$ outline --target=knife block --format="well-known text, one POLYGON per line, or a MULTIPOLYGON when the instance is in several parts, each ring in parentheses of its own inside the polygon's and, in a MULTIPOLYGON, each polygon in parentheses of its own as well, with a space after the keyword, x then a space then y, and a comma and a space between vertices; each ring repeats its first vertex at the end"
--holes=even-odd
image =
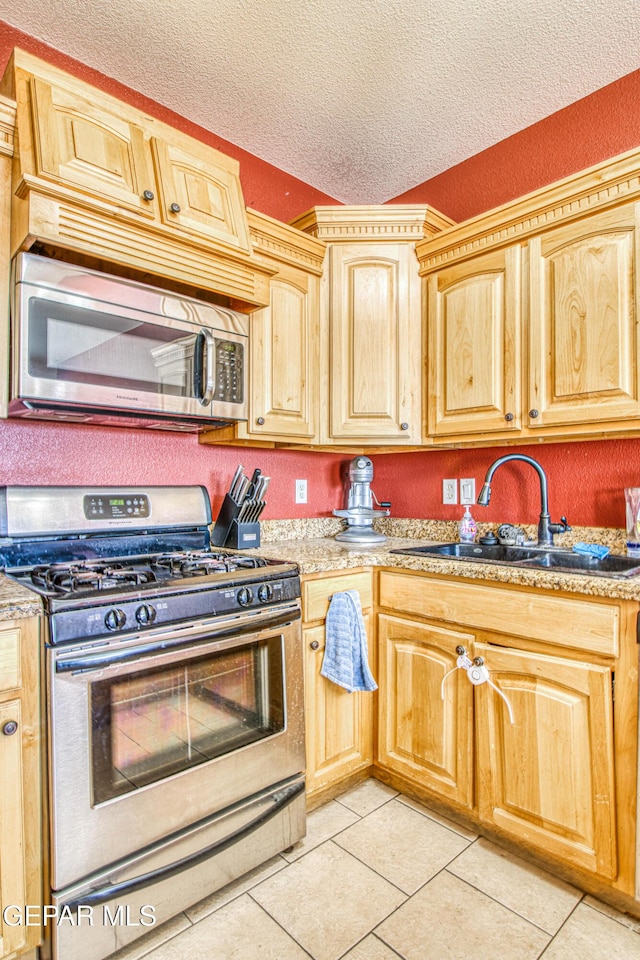
POLYGON ((214 546, 220 547, 225 545, 230 534, 232 526, 240 510, 240 506, 227 494, 226 494, 215 523, 211 538, 211 541, 214 546))
POLYGON ((231 524, 229 534, 225 546, 237 549, 248 549, 260 546, 260 526, 259 522, 239 522, 234 519, 231 524))

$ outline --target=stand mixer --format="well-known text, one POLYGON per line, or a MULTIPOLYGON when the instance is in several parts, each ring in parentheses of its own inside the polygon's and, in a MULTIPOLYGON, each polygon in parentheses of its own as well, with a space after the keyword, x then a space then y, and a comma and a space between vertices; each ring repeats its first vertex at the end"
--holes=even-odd
POLYGON ((373 478, 373 463, 367 456, 357 456, 349 463, 349 475, 350 485, 348 496, 347 510, 333 510, 334 515, 346 519, 348 523, 347 528, 335 536, 336 540, 360 544, 374 544, 384 542, 386 537, 373 531, 373 521, 376 516, 390 516, 390 502, 379 502, 369 487, 373 478), (372 506, 374 501, 382 509, 376 509, 372 506))

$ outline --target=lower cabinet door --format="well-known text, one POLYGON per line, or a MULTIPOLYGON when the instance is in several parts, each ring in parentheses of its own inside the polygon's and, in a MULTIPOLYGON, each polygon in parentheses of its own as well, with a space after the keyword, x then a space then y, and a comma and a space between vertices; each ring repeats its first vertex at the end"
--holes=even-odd
MULTIPOLYGON (((305 693, 307 772, 307 792, 308 796, 370 766, 373 760, 372 692, 349 692, 320 675, 325 645, 325 625, 303 629, 303 641, 305 645, 305 693)), ((370 617, 364 616, 364 621, 370 641, 370 617)))
POLYGON ((512 721, 505 701, 486 683, 477 688, 477 752, 480 775, 479 812, 482 819, 496 825, 500 830, 581 868, 611 879, 617 875, 614 779, 612 674, 610 668, 565 659, 477 643, 474 652, 483 657, 491 678, 511 705, 512 721))
POLYGON ((27 903, 27 869, 25 851, 22 748, 22 726, 21 703, 17 698, 0 704, 0 729, 5 735, 0 735, 0 950, 0 957, 5 957, 28 946, 28 935, 33 932, 24 922, 24 910, 27 903), (13 905, 14 910, 4 911, 13 905), (15 728, 15 733, 8 733, 15 728))
POLYGON ((465 807, 473 807, 473 688, 463 671, 456 669, 456 646, 463 645, 469 653, 474 638, 468 634, 381 614, 378 619, 380 688, 379 707, 379 764, 465 807))

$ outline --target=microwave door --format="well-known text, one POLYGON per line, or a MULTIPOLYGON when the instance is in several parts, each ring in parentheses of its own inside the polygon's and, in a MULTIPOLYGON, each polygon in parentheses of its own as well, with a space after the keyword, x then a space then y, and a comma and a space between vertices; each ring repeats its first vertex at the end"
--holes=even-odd
POLYGON ((128 415, 149 414, 169 417, 241 419, 246 416, 242 378, 245 337, 226 331, 218 338, 209 329, 171 317, 159 316, 138 310, 84 299, 62 291, 44 290, 21 282, 17 316, 19 352, 15 381, 18 398, 35 403, 72 404, 76 407, 120 411, 128 415))

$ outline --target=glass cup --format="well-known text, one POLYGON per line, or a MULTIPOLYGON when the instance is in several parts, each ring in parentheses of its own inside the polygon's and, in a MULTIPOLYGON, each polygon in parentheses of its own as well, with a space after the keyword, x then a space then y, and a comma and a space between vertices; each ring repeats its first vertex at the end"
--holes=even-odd
POLYGON ((633 557, 640 557, 640 487, 624 488, 626 508, 626 535, 627 555, 633 557))

